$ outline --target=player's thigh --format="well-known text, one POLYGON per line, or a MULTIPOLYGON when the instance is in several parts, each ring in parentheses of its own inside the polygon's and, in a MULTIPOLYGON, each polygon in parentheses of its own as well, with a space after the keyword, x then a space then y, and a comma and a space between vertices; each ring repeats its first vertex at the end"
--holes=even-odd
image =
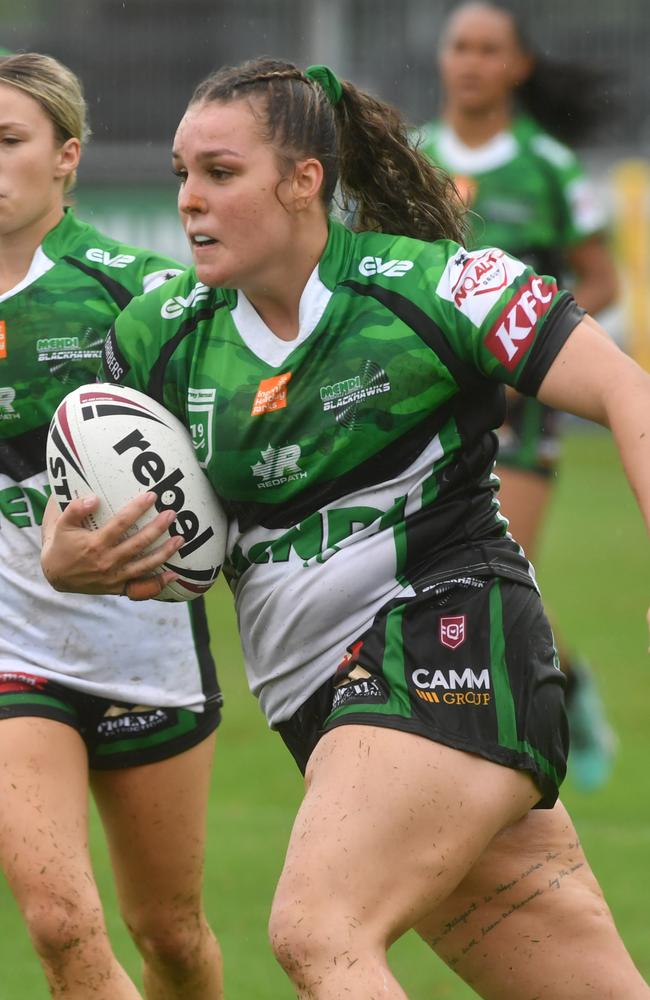
POLYGON ((348 927, 351 936, 365 934, 381 945, 394 939, 451 892, 497 831, 526 812, 540 797, 530 776, 413 734, 375 726, 344 725, 325 734, 311 756, 307 772, 307 790, 293 829, 285 864, 274 904, 274 915, 295 928, 318 917, 320 927, 348 927))
POLYGON ((616 1000, 624 996, 628 1000, 649 996, 615 928, 611 914, 582 851, 576 831, 564 807, 558 802, 552 810, 532 810, 527 816, 498 834, 453 893, 416 927, 426 942, 486 1000, 520 1000, 533 996, 542 1000, 587 1000, 616 1000))
POLYGON ((96 894, 87 844, 87 809, 88 787, 87 754, 82 738, 73 727, 53 719, 34 716, 18 716, 0 719, 0 802, 0 856, 7 879, 23 911, 43 900, 65 901, 67 906, 78 905, 89 892, 94 899, 96 894))
POLYGON ((204 864, 207 808, 216 734, 213 730, 202 741, 185 751, 149 764, 91 772, 92 789, 105 829, 123 911, 133 924, 175 905, 196 908, 200 899, 204 864))

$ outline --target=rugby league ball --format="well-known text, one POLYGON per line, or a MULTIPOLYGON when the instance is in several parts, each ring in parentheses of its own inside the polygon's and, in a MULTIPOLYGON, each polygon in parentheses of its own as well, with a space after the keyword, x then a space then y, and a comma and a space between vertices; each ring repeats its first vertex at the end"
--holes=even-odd
POLYGON ((57 408, 48 431, 46 463, 52 493, 62 510, 74 499, 94 494, 100 498, 99 508, 86 519, 86 526, 96 531, 129 501, 142 492, 155 492, 157 501, 127 534, 132 534, 155 517, 158 512, 172 508, 177 512, 176 520, 155 544, 159 544, 170 536, 182 535, 186 542, 163 566, 179 574, 178 579, 167 585, 156 600, 188 601, 205 592, 216 579, 224 558, 227 535, 227 518, 195 456, 191 435, 179 420, 155 400, 133 389, 109 384, 92 384, 79 387, 68 395, 57 408))

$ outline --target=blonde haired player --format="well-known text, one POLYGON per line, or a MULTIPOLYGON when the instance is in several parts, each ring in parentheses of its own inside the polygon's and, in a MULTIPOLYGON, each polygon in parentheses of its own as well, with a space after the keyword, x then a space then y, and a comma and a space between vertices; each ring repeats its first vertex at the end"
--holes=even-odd
POLYGON ((56 406, 72 387, 94 380, 106 330, 131 298, 181 272, 178 265, 151 252, 120 244, 79 220, 63 201, 72 185, 87 132, 86 109, 79 81, 69 69, 50 57, 29 53, 0 58, 0 586, 3 598, 0 649, 0 861, 25 920, 53 996, 74 1000, 133 1000, 140 995, 112 953, 88 852, 87 797, 89 784, 105 825, 123 916, 143 956, 145 993, 152 1000, 216 1000, 222 995, 220 954, 201 905, 205 814, 209 774, 221 702, 202 604, 138 606, 114 597, 63 597, 51 589, 40 571, 40 523, 47 498, 45 447, 48 424, 56 406))

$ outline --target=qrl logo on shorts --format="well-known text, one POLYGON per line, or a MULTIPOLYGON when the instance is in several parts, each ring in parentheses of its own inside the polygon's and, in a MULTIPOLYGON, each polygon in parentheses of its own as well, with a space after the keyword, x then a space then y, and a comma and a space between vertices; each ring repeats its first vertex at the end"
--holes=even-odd
POLYGON ((455 649, 461 645, 465 640, 466 636, 465 629, 465 615, 453 616, 441 617, 440 624, 439 636, 441 644, 451 649, 455 649))

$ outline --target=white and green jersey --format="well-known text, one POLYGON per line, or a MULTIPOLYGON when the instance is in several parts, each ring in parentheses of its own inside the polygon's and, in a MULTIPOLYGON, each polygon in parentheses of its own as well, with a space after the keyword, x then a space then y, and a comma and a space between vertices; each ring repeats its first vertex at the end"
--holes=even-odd
POLYGON ((287 719, 334 671, 345 650, 389 599, 412 594, 412 581, 445 579, 460 574, 509 576, 534 587, 532 572, 518 545, 509 538, 493 492, 494 429, 503 419, 503 381, 533 394, 582 314, 569 295, 498 249, 471 253, 448 241, 433 243, 374 233, 355 234, 332 221, 327 246, 301 297, 299 335, 289 343, 276 338, 241 292, 208 288, 190 271, 128 307, 117 320, 105 346, 104 376, 143 390, 164 404, 191 428, 197 455, 230 517, 227 570, 234 593, 249 682, 272 725, 287 719))
POLYGON ((176 263, 151 253, 117 243, 80 221, 68 209, 60 223, 49 232, 35 254, 29 272, 16 287, 0 295, 0 590, 2 597, 2 624, 0 628, 0 671, 32 672, 94 695, 145 705, 201 708, 214 687, 214 667, 209 654, 202 607, 193 608, 197 626, 194 630, 187 608, 156 603, 139 605, 114 597, 90 597, 56 593, 45 580, 40 569, 40 525, 49 490, 45 468, 46 433, 54 410, 71 389, 95 379, 107 330, 131 299, 183 271, 176 263))
POLYGON ((501 246, 539 270, 560 277, 566 270, 565 252, 574 245, 605 228, 606 218, 592 185, 573 151, 549 135, 530 116, 518 115, 511 126, 480 147, 467 147, 445 122, 436 119, 421 129, 421 150, 453 176, 464 200, 472 209, 469 219, 472 231, 469 243, 470 247, 501 246))

